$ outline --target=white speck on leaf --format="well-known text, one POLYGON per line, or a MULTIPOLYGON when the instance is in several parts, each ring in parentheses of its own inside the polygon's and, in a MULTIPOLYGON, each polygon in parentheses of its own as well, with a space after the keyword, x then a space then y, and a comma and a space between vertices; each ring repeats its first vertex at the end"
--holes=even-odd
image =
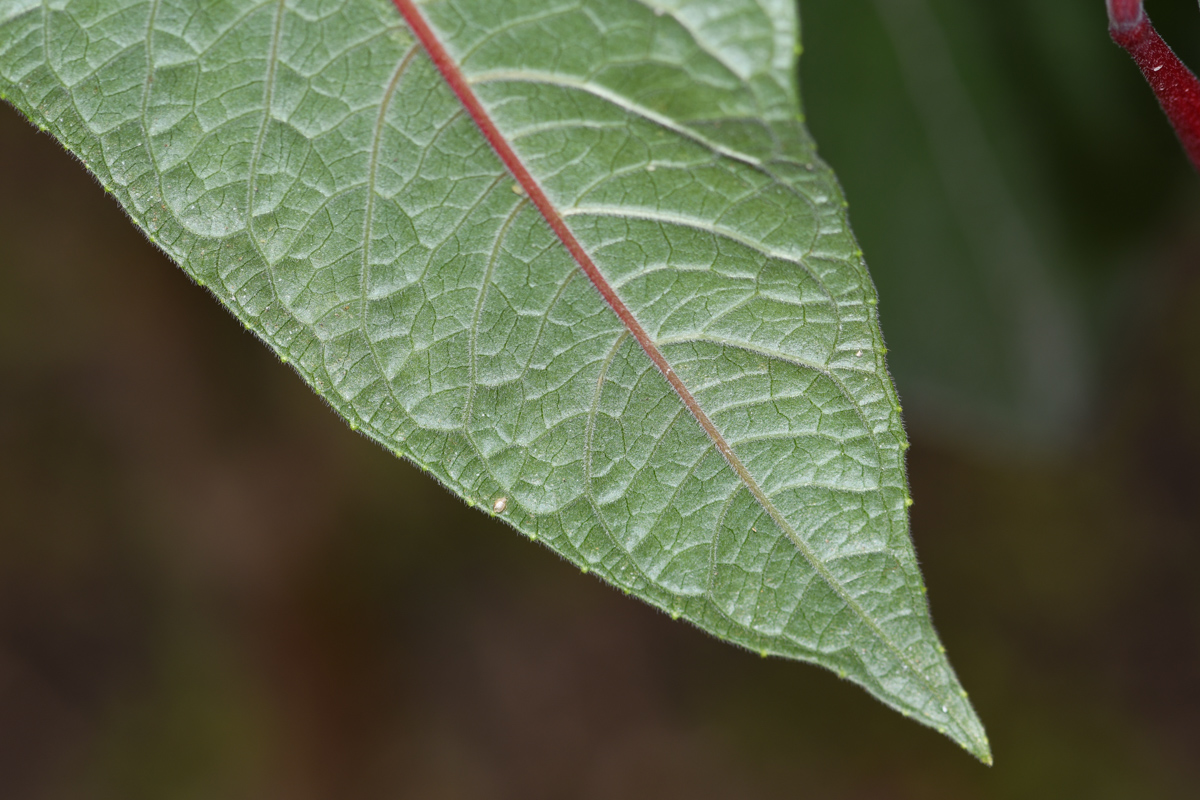
POLYGON ((507 506, 507 497, 501 496, 494 501, 492 507, 493 513, 500 514, 506 510, 507 506))
POLYGON ((860 349, 856 351, 855 356, 861 358, 863 355, 863 351, 864 350, 860 349))

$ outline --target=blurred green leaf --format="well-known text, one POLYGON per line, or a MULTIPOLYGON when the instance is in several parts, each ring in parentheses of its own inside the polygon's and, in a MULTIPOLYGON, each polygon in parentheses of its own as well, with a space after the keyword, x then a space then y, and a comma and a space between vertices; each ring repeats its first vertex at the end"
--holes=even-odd
MULTIPOLYGON (((853 202, 853 218, 884 302, 884 324, 895 355, 891 364, 911 419, 923 429, 954 438, 997 443, 1018 451, 1061 448, 1080 434, 1089 401, 1091 352, 1073 259, 1080 250, 1063 241, 1056 208, 1045 186, 1051 173, 1036 157, 1051 137, 1020 130, 1021 116, 1013 96, 1029 103, 1065 70, 1085 71, 1111 47, 1103 30, 1090 31, 1087 10, 1096 4, 1033 3, 981 4, 946 3, 935 0, 805 0, 808 48, 804 71, 810 121, 853 202), (1040 67, 1035 78, 1021 73, 1003 58, 1040 67), (1038 63, 1040 35, 1053 68, 1038 63), (1003 38, 1010 27, 1024 36, 1012 43, 1003 38)), ((1094 69, 1087 79, 1073 82, 1049 107, 1081 106, 1089 91, 1108 90, 1094 69)), ((1082 264, 1090 276, 1100 273, 1101 259, 1094 256, 1082 264)), ((1085 137, 1075 137, 1070 148, 1078 159, 1085 137)), ((1116 248, 1098 248, 1109 260, 1116 248)), ((1103 115, 1111 116, 1111 97, 1103 115)))
POLYGON ((382 1, 50 2, 7 0, 0 6, 0 86, 5 96, 81 158, 155 242, 264 340, 358 430, 426 469, 459 495, 627 592, 743 647, 823 664, 989 761, 987 738, 937 641, 907 529, 906 441, 877 323, 876 295, 846 221, 842 192, 802 126, 795 72, 797 21, 792 0, 432 1, 411 9, 431 27, 423 49, 393 6, 382 1), (426 53, 433 40, 449 54, 448 71, 463 76, 498 132, 491 145, 426 53), (506 146, 530 173, 516 181, 499 156, 506 146))

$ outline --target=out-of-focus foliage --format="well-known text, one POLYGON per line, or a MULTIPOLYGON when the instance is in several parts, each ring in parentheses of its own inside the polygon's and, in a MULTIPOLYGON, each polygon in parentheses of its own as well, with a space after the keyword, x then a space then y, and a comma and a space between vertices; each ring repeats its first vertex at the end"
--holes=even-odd
MULTIPOLYGON (((1120 329, 1140 302, 1132 277, 1146 231, 1189 214, 1195 179, 1138 71, 1114 54, 1103 5, 1086 1, 957 2, 953 0, 806 0, 803 6, 807 35, 802 67, 809 121, 824 156, 835 166, 851 200, 851 213, 884 300, 883 325, 907 410, 951 435, 963 435, 1014 449, 1060 447, 1085 434, 1108 357, 1124 345, 1120 329)), ((1157 4, 1151 11, 1181 55, 1200 62, 1200 25, 1188 4, 1157 4)))

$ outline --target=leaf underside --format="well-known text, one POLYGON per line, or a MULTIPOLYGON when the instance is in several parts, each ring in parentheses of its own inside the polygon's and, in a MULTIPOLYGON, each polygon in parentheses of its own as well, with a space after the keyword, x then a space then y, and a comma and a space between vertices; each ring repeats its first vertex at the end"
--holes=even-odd
POLYGON ((286 0, 108 0, 104 2, 0 0, 0 93, 77 155, 157 244, 263 339, 355 428, 425 469, 460 496, 616 586, 723 639, 760 652, 820 663, 989 761, 988 741, 932 629, 908 529, 904 433, 877 320, 875 292, 847 222, 842 194, 801 122, 795 75, 798 27, 793 0, 286 0))

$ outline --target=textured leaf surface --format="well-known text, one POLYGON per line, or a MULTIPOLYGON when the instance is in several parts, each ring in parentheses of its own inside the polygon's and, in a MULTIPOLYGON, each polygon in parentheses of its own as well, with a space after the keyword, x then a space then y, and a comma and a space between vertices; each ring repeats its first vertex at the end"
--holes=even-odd
POLYGON ((0 90, 78 155, 157 243, 264 340, 358 429, 429 471, 455 492, 620 588, 741 646, 825 665, 988 760, 987 739, 938 644, 907 529, 906 443, 875 314, 875 293, 846 220, 841 192, 801 124, 795 74, 797 22, 792 0, 407 0, 72 1, 0 0, 0 90))

